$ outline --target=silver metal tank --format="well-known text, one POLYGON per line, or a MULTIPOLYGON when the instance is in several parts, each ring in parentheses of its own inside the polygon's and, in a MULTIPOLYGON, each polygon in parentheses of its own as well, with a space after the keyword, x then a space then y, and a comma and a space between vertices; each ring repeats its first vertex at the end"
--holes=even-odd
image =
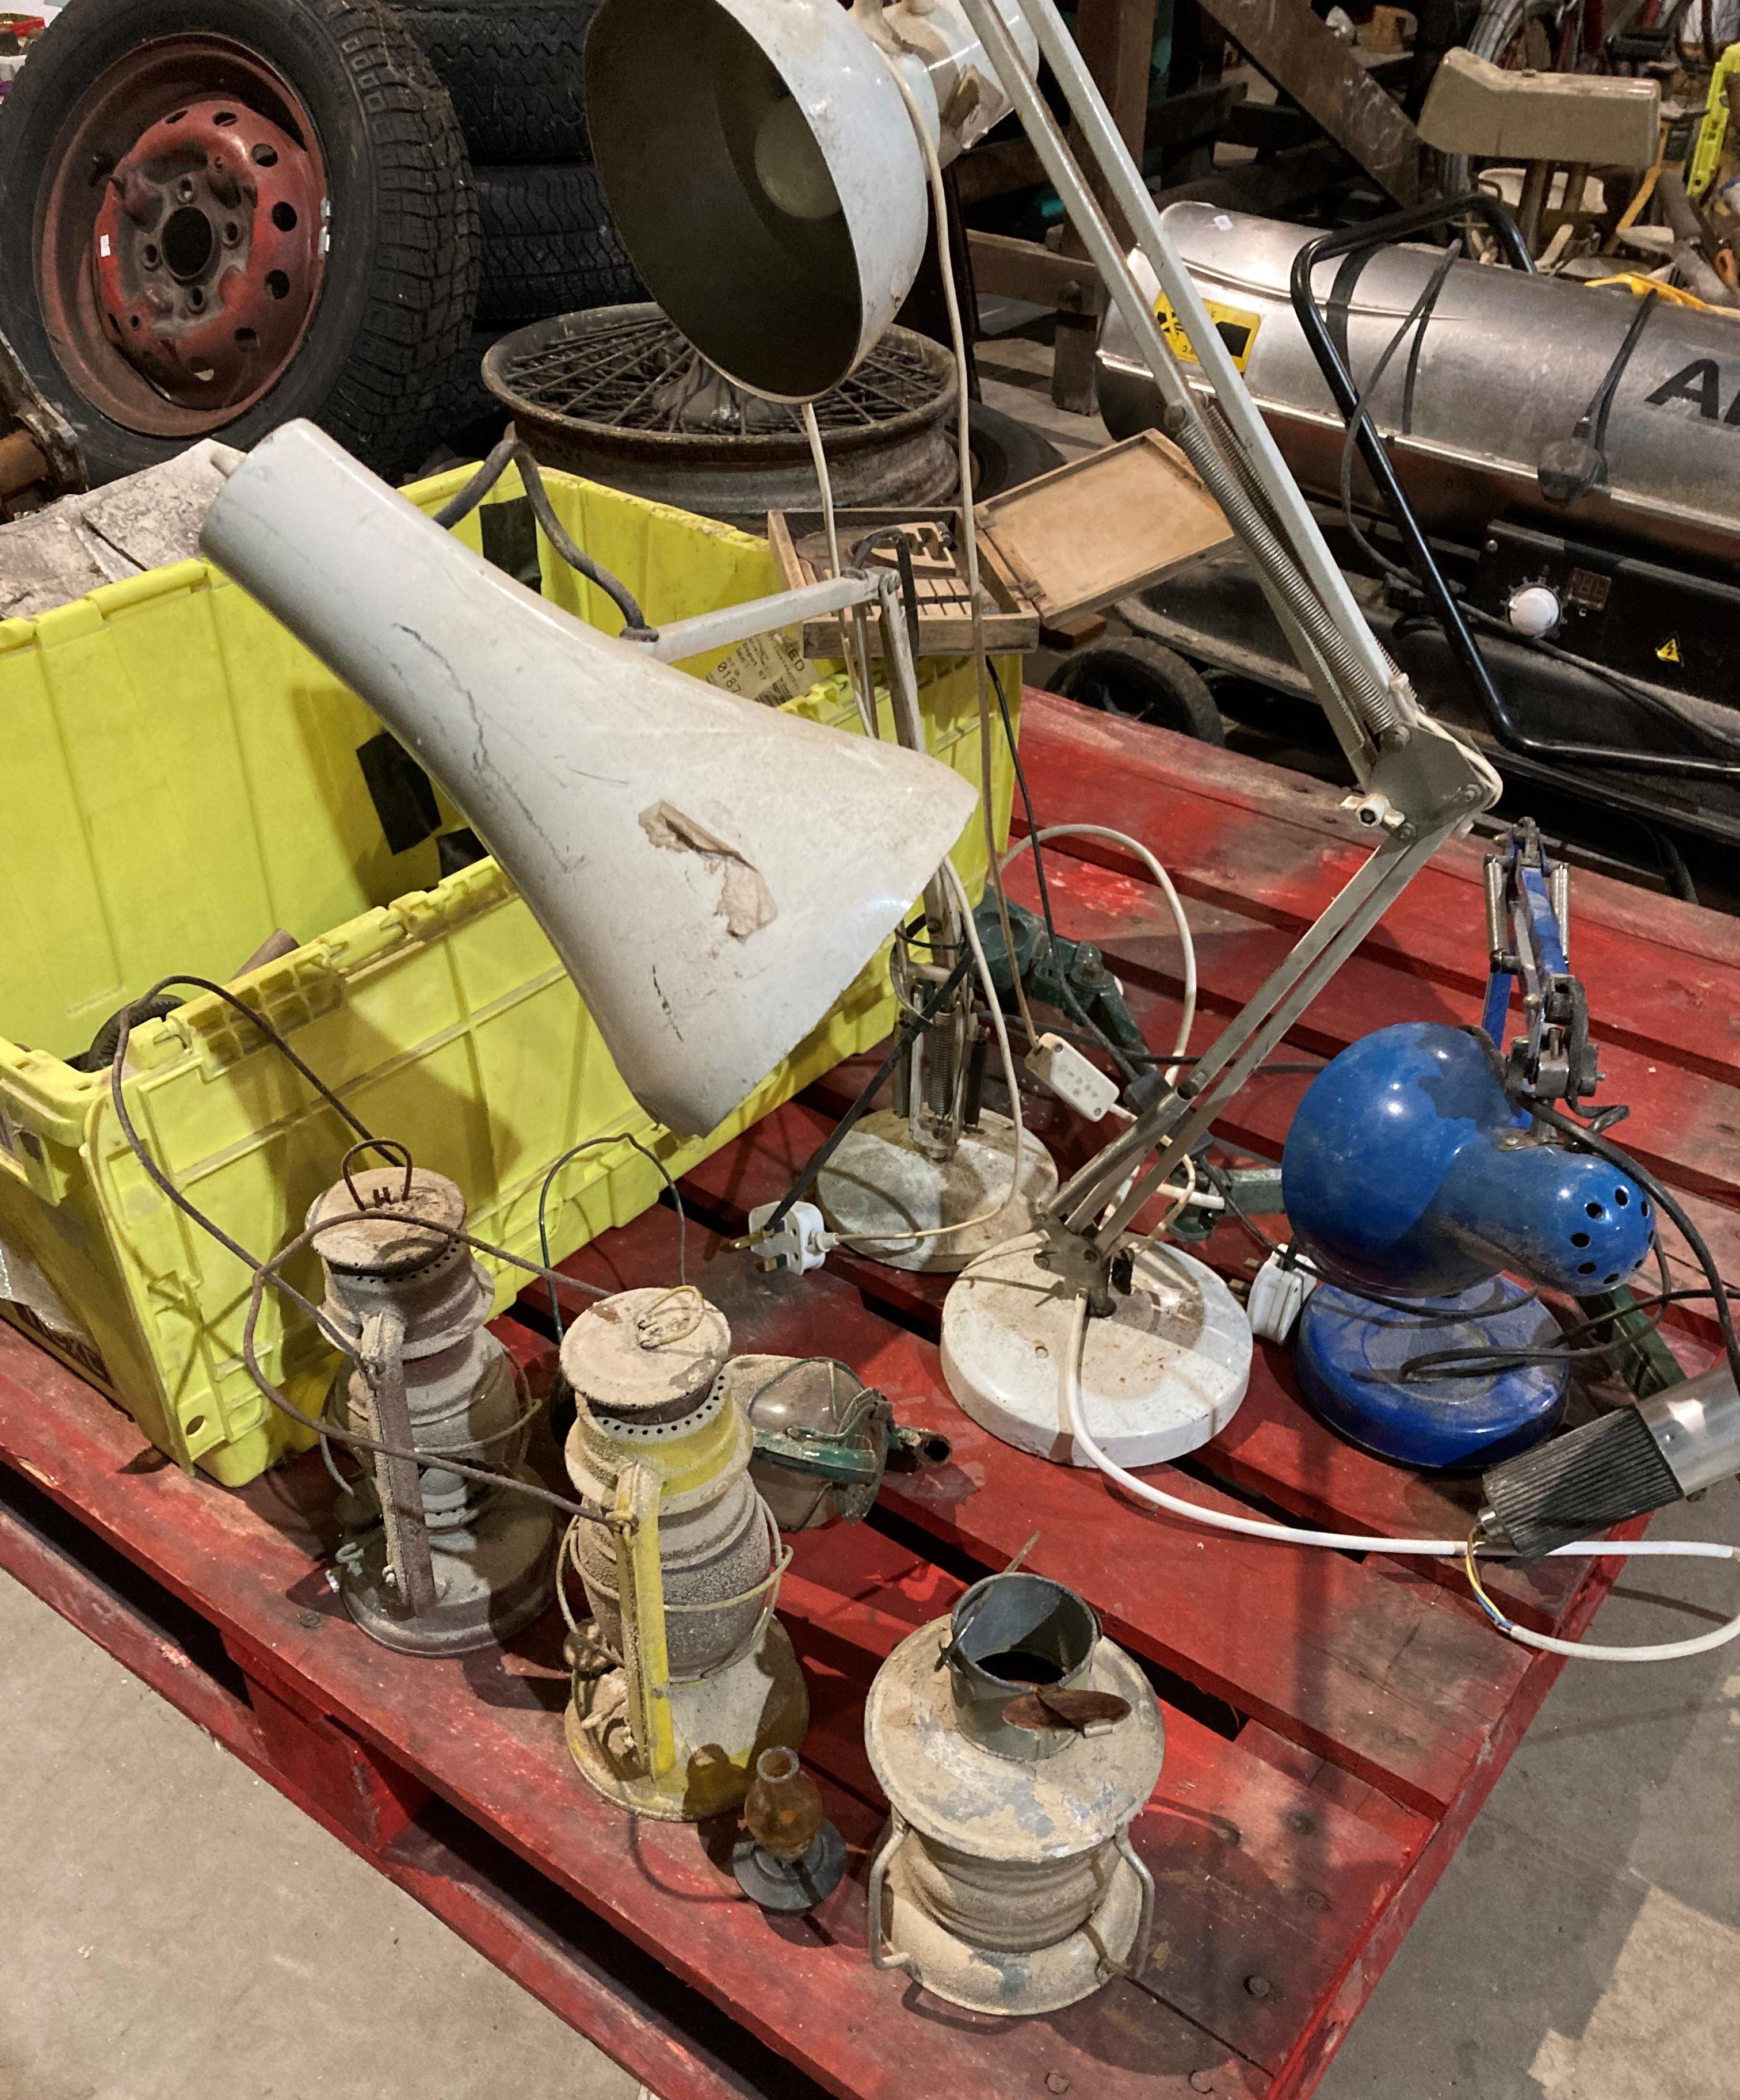
MULTIPOLYGON (((1577 538, 1617 540, 1716 562, 1740 558, 1740 320, 1661 304, 1651 313, 1617 386, 1605 440, 1610 485, 1566 505, 1547 501, 1535 474, 1545 447, 1570 436, 1601 386, 1637 310, 1632 294, 1465 261, 1453 264, 1426 320, 1390 360, 1372 404, 1411 501, 1429 532, 1469 540, 1500 514, 1577 538)), ((1298 481, 1311 493, 1337 501, 1344 426, 1290 305, 1292 260, 1311 230, 1184 202, 1166 210, 1163 221, 1206 299, 1257 320, 1244 375, 1298 481)), ((1408 245, 1323 263, 1313 279, 1319 302, 1339 340, 1345 301, 1345 356, 1360 388, 1431 277, 1443 251, 1408 245)), ((1101 412, 1115 437, 1159 425, 1158 395, 1115 307, 1103 329, 1099 361, 1101 412)), ((1356 458, 1355 499, 1369 506, 1373 492, 1356 458)), ((1144 259, 1134 257, 1139 280, 1156 289, 1144 259)))

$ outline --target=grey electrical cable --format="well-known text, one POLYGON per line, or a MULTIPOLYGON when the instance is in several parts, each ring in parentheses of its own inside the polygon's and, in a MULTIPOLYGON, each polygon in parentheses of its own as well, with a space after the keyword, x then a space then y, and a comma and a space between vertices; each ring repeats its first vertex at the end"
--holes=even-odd
MULTIPOLYGON (((614 1144, 626 1144, 649 1162, 662 1176, 676 1211, 679 1223, 678 1263, 680 1286, 687 1284, 686 1260, 687 1219, 679 1187, 663 1163, 651 1149, 630 1133, 620 1132, 582 1140, 558 1157, 548 1170, 540 1188, 537 1215, 540 1248, 547 1273, 553 1274, 547 1226, 547 1207, 551 1188, 559 1171, 587 1149, 614 1144)), ((548 1285, 552 1317, 559 1343, 564 1332, 561 1308, 553 1282, 548 1285)))
POLYGON ((447 530, 471 513, 512 463, 518 467, 526 495, 538 524, 562 561, 610 597, 623 619, 625 633, 632 638, 648 638, 657 632, 647 627, 637 602, 619 579, 579 548, 555 514, 535 459, 525 442, 510 435, 498 443, 460 491, 434 514, 434 523, 447 530))
MULTIPOLYGON (((253 1340, 266 1282, 304 1311, 333 1348, 355 1361, 355 1349, 318 1308, 278 1273, 279 1264, 330 1225, 349 1221, 343 1215, 308 1229, 264 1263, 225 1232, 186 1196, 157 1165, 141 1139, 126 1105, 122 1081, 134 1021, 170 986, 192 985, 218 996, 244 1017, 369 1145, 378 1140, 266 1018, 227 987, 201 977, 179 975, 165 977, 123 1010, 110 1070, 110 1094, 117 1119, 130 1150, 160 1193, 252 1273, 253 1286, 244 1336, 244 1361, 258 1388, 274 1406, 320 1438, 419 1464, 433 1462, 429 1455, 379 1443, 309 1417, 266 1379, 253 1352, 253 1340)), ((557 1283, 598 1298, 611 1295, 603 1288, 567 1277, 491 1243, 408 1213, 383 1208, 372 1215, 417 1225, 544 1280, 553 1289, 557 1283)), ((478 1479, 600 1521, 568 1500, 519 1478, 465 1467, 443 1458, 440 1469, 478 1479)))

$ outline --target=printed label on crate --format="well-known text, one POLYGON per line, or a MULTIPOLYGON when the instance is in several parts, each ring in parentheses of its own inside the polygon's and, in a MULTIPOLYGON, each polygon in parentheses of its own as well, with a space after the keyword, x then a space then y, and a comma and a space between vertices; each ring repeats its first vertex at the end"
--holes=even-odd
POLYGON ((813 683, 796 642, 786 633, 777 632, 749 638, 733 649, 708 675, 707 682, 742 698, 775 707, 801 695, 813 683))
MULTIPOLYGON (((1237 370, 1244 372, 1261 324, 1262 317, 1258 313, 1228 307, 1210 300, 1204 301, 1206 311, 1237 370)), ((1162 334, 1173 355, 1183 362, 1200 363, 1195 348, 1163 292, 1158 296, 1154 310, 1162 334)))

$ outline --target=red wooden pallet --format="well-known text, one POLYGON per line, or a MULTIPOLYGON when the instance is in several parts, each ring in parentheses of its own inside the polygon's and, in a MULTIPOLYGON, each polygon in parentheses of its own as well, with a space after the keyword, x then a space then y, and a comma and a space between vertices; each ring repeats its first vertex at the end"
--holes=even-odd
MULTIPOLYGON (((870 1524, 800 1538, 779 1604, 808 1674, 814 1717, 805 1752, 849 1848, 852 1874, 813 1920, 770 1921, 738 1896, 718 1833, 635 1823, 589 1793, 569 1763, 559 1721, 566 1688, 554 1614, 504 1652, 442 1662, 393 1656, 350 1626, 326 1577, 330 1483, 311 1457, 232 1494, 168 1466, 91 1389, 11 1329, 0 1328, 0 1562, 667 2100, 766 2093, 999 2100, 1024 2093, 1300 2097, 1310 2093, 1562 1666, 1500 1639, 1448 1572, 1385 1556, 1383 1538, 1465 1529, 1472 1490, 1381 1465, 1322 1430, 1298 1400, 1284 1352, 1261 1351, 1249 1396, 1227 1434, 1169 1477, 1204 1504, 1262 1506, 1372 1535, 1361 1558, 1233 1540, 1130 1507, 1095 1476, 1048 1466, 986 1437, 953 1407, 936 1365, 937 1283, 836 1255, 817 1276, 767 1276, 725 1245, 752 1204, 782 1192, 858 1083, 848 1069, 769 1119, 687 1178, 689 1271, 728 1315, 739 1350, 838 1355, 954 1446, 942 1468, 890 1480, 870 1524), (1134 1833, 1161 1891, 1148 1972, 1052 2018, 1002 2022, 949 2009, 866 1961, 861 1880, 883 1811, 861 1740, 864 1691, 885 1655, 1038 1529, 1029 1564, 1077 1586, 1161 1688, 1169 1741, 1160 1787, 1134 1833)), ((1146 838, 1193 902, 1206 1038, 1354 864, 1358 849, 1328 791, 1245 761, 1029 695, 1023 746, 1042 821, 1109 820, 1146 838)), ((1588 982, 1614 1094, 1634 1102, 1626 1135, 1731 1242, 1740 1225, 1740 926, 1586 876, 1575 885, 1575 961, 1588 982)), ((1386 1019, 1477 1012, 1485 944, 1478 849, 1444 853, 1293 1031, 1293 1045, 1322 1054, 1386 1019)), ((1176 939, 1136 865, 1094 846, 1054 858, 1053 898, 1064 929, 1101 940, 1156 1042, 1175 1026, 1176 939)), ((597 1241, 567 1265, 577 1277, 623 1286, 675 1277, 678 1221, 662 1208, 597 1241)), ((1514 1614, 1563 1634, 1586 1627, 1611 1577, 1558 1564, 1495 1577, 1514 1614)), ((1259 1081, 1234 1105, 1224 1134, 1273 1157, 1298 1084, 1259 1081)), ((537 1380, 550 1370, 543 1303, 533 1295, 497 1328, 537 1380)), ((1254 1265, 1246 1244, 1223 1229, 1207 1253, 1234 1276, 1254 1265)), ((1707 1326, 1687 1314, 1675 1335, 1689 1365, 1707 1351, 1707 1326)))

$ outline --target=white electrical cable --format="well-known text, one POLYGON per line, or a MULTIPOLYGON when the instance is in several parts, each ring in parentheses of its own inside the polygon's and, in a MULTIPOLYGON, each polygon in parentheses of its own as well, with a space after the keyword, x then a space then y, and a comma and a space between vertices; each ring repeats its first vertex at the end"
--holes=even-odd
POLYGON ((988 1006, 1009 1096, 1015 1144, 1010 1187, 991 1206, 975 1216, 954 1224, 901 1232, 835 1236, 835 1245, 910 1243, 948 1236, 985 1224, 1001 1214, 1020 1188, 1027 1140, 1020 1105, 1019 1083, 1005 1021, 965 887, 951 859, 945 858, 939 871, 953 889, 988 1006))
MULTIPOLYGON (((1198 996, 1197 968, 1192 935, 1180 899, 1168 872, 1148 848, 1130 836, 1109 827, 1089 823, 1064 823, 1046 826, 1010 849, 1002 857, 1000 866, 1005 868, 1031 847, 1037 867, 1040 848, 1056 837, 1070 836, 1099 838, 1124 847, 1143 862, 1167 901, 1182 945, 1184 988, 1183 1008, 1173 1056, 1181 1060, 1187 1050, 1198 996)), ((1175 1085, 1179 1067, 1175 1064, 1165 1074, 1168 1085, 1175 1085)))
MULTIPOLYGON (((843 574, 830 475, 813 401, 803 403, 801 413, 819 488, 831 576, 837 580, 843 574)), ((848 677, 866 735, 874 741, 878 735, 874 710, 874 690, 867 664, 861 664, 848 631, 845 613, 839 615, 843 655, 846 663, 848 677)))
MULTIPOLYGON (((1094 1440, 1086 1424, 1080 1374, 1088 1324, 1087 1299, 1078 1295, 1059 1374, 1065 1409, 1074 1440, 1103 1475, 1141 1501, 1205 1527, 1273 1542, 1339 1551, 1463 1560, 1473 1573, 1467 1540, 1394 1539, 1377 1535, 1322 1532, 1213 1510, 1174 1496, 1134 1476, 1112 1462, 1094 1440)), ((1706 1652, 1740 1636, 1740 1616, 1710 1633, 1681 1642, 1625 1648, 1565 1641, 1522 1627, 1504 1617, 1485 1595, 1477 1576, 1473 1577, 1477 1599, 1500 1630, 1525 1646, 1578 1659, 1627 1662, 1666 1661, 1706 1652)), ((1740 1549, 1711 1542, 1582 1540, 1554 1549, 1549 1558, 1641 1557, 1740 1559, 1740 1549)))

